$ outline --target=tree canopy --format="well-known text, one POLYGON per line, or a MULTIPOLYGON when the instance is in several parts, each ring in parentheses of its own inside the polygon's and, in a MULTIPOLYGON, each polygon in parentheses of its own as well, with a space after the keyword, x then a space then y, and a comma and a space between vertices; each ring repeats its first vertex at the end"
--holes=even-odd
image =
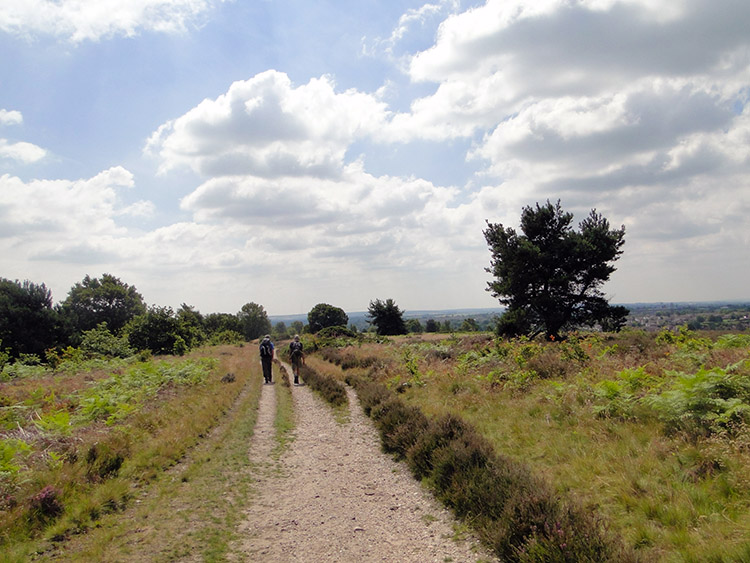
POLYGON ((146 313, 147 309, 142 297, 134 286, 130 286, 111 274, 104 273, 101 278, 93 278, 86 274, 83 280, 72 287, 67 297, 61 305, 63 314, 68 318, 78 333, 96 328, 100 323, 105 322, 110 331, 117 334, 133 317, 146 313))
POLYGON ((407 329, 403 317, 403 313, 392 299, 388 298, 385 302, 378 299, 370 302, 368 309, 368 322, 375 325, 377 334, 382 335, 398 335, 407 333, 407 329))
POLYGON ((271 333, 271 323, 263 306, 253 302, 244 304, 238 313, 238 317, 241 323, 243 336, 248 340, 253 340, 258 338, 267 333, 271 333))
POLYGON ((346 327, 348 322, 348 316, 343 309, 324 303, 319 303, 311 309, 308 315, 308 323, 310 332, 315 333, 324 328, 335 326, 341 326, 346 327))
POLYGON ((608 221, 594 209, 579 225, 579 230, 575 231, 571 226, 573 215, 563 211, 559 201, 555 205, 547 201, 545 205, 524 208, 521 217, 521 234, 500 224, 489 223, 484 233, 491 253, 491 267, 486 270, 494 275, 496 281, 488 282, 488 291, 508 308, 499 320, 497 328, 501 335, 510 336, 527 335, 533 337, 543 332, 548 339, 559 339, 563 331, 574 327, 599 325, 605 330, 620 330, 629 311, 623 306, 610 306, 600 288, 615 270, 613 263, 621 256, 624 242, 625 227, 611 229, 608 221))
POLYGON ((0 278, 0 351, 8 349, 11 357, 15 358, 22 354, 34 354, 43 358, 45 350, 56 345, 60 336, 59 318, 53 306, 51 293, 44 284, 36 284, 29 281, 19 282, 0 278))

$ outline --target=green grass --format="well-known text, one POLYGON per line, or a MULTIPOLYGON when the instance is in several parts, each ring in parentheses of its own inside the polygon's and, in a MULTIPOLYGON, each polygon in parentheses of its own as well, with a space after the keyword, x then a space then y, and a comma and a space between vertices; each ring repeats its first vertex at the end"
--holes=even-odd
POLYGON ((643 559, 665 561, 747 561, 750 517, 750 433, 748 429, 746 381, 750 381, 750 346, 746 338, 693 334, 684 329, 674 336, 628 331, 618 335, 580 334, 561 344, 495 340, 490 334, 427 341, 412 337, 396 339, 385 345, 360 344, 322 352, 331 364, 350 366, 345 373, 380 381, 430 417, 453 413, 470 423, 500 453, 525 464, 555 490, 601 516, 643 559), (620 382, 608 388, 606 381, 620 382))
MULTIPOLYGON (((57 436, 43 430, 32 442, 34 449, 14 478, 3 482, 4 494, 23 495, 25 490, 39 490, 44 483, 59 491, 63 513, 29 528, 24 513, 26 502, 1 513, 4 523, 0 561, 27 561, 33 552, 41 559, 57 556, 70 560, 105 560, 102 555, 119 544, 113 539, 129 533, 128 523, 142 528, 150 515, 166 509, 166 499, 178 489, 184 498, 193 498, 200 510, 232 512, 225 502, 206 502, 201 491, 214 482, 218 491, 228 486, 226 479, 238 474, 237 469, 247 465, 246 446, 252 427, 260 387, 256 380, 242 397, 248 416, 240 417, 241 425, 225 431, 236 437, 236 450, 229 449, 220 456, 193 449, 224 417, 248 381, 248 359, 238 347, 199 350, 194 357, 211 356, 219 359, 210 374, 190 386, 172 380, 154 393, 148 392, 138 409, 108 424, 98 417, 92 422, 71 426, 72 436, 57 436), (53 451, 71 443, 77 448, 49 462, 35 449, 51 439, 53 451), (145 511, 145 492, 157 487, 157 502, 145 511), (218 381, 226 371, 238 372, 236 383, 225 384, 218 381), (193 457, 186 470, 174 465, 190 452, 193 457), (205 476, 205 482, 190 483, 198 476, 205 476), (123 515, 140 511, 131 521, 123 515)), ((11 389, 15 399, 36 401, 42 408, 57 409, 59 403, 76 406, 70 396, 82 389, 91 394, 90 375, 45 375, 43 380, 25 379, 11 389)), ((215 548, 217 541, 207 541, 210 534, 195 545, 215 548)), ((105 373, 92 378, 100 383, 108 380, 105 373)), ((218 539, 225 531, 224 525, 216 527, 218 539)), ((161 542, 177 535, 169 533, 161 536, 161 542)), ((127 555, 129 543, 120 544, 127 555)), ((174 366, 188 365, 179 360, 174 366)))

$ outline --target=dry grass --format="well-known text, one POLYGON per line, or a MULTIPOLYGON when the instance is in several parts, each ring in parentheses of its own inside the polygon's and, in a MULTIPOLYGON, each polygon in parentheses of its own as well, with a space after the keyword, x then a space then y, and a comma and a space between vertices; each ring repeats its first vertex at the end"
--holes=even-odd
MULTIPOLYGON (((107 425, 101 418, 87 424, 82 418, 63 430, 40 429, 33 416, 14 420, 32 450, 29 454, 13 457, 20 462, 17 471, 0 483, 6 507, 0 514, 3 529, 2 542, 3 561, 26 561, 32 551, 55 552, 60 549, 60 540, 70 539, 95 526, 109 514, 123 510, 133 502, 133 491, 148 484, 177 462, 214 427, 235 401, 247 380, 247 352, 230 346, 194 352, 190 360, 210 355, 219 358, 213 370, 201 376, 201 383, 184 385, 169 383, 160 388, 138 408, 107 425), (49 518, 29 519, 30 501, 49 485, 56 490, 63 510, 49 518), (221 377, 231 371, 236 374, 234 383, 221 383, 221 377)), ((55 414, 67 408, 78 417, 81 393, 97 380, 102 381, 122 371, 116 366, 115 371, 34 377, 5 384, 0 392, 5 398, 13 395, 42 418, 47 412, 55 414)), ((7 426, 3 438, 8 440, 7 426)))
POLYGON ((523 463, 558 492, 602 516, 642 558, 669 561, 750 561, 750 541, 746 538, 750 523, 750 479, 746 478, 750 457, 747 425, 701 435, 668 430, 655 411, 636 400, 649 393, 655 395, 677 387, 675 372, 692 374, 703 368, 735 366, 750 378, 749 346, 726 348, 714 344, 715 336, 684 333, 669 340, 639 331, 629 331, 618 335, 580 334, 563 343, 501 342, 486 335, 432 340, 405 338, 383 345, 361 345, 327 352, 328 358, 346 357, 354 367, 346 371, 384 384, 431 417, 453 413, 470 423, 501 454, 523 463), (636 383, 644 386, 633 391, 632 409, 625 418, 601 416, 596 408, 604 406, 598 390, 603 381, 617 379, 628 370, 634 370, 636 383), (357 367, 356 356, 367 357, 367 367, 357 367))

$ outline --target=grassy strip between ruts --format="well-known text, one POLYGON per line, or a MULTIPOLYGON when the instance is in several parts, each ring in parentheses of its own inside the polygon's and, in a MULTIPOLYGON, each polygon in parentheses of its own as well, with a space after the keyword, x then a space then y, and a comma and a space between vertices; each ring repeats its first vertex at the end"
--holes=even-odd
POLYGON ((380 433, 384 450, 406 461, 415 478, 423 480, 440 500, 460 517, 470 523, 499 557, 506 561, 533 562, 563 561, 568 562, 619 562, 638 561, 636 555, 608 530, 604 522, 591 513, 558 496, 548 484, 536 477, 523 464, 496 453, 491 444, 460 418, 449 414, 429 420, 417 407, 407 405, 383 385, 358 377, 348 377, 347 382, 354 386, 365 413, 373 419, 380 433))
MULTIPOLYGON (((261 389, 260 366, 243 358, 236 366, 237 382, 245 387, 223 422, 178 465, 171 470, 158 475, 150 486, 143 488, 131 508, 121 513, 108 515, 99 520, 96 527, 83 537, 73 539, 59 552, 50 551, 40 560, 61 558, 70 561, 126 561, 130 560, 169 561, 199 554, 202 561, 224 561, 244 508, 251 499, 253 468, 248 462, 248 448, 256 422, 261 389)), ((178 414, 184 420, 191 416, 189 409, 178 414)))

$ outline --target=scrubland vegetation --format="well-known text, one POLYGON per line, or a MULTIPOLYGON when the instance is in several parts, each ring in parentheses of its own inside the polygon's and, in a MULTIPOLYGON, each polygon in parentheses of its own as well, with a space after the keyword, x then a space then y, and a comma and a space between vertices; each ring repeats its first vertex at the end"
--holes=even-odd
MULTIPOLYGON (((507 340, 488 333, 410 335, 388 338, 337 330, 304 337, 308 355, 301 379, 333 405, 346 405, 345 384, 354 385, 364 409, 380 430, 384 450, 405 461, 414 475, 479 533, 504 561, 750 561, 750 479, 747 472, 750 455, 750 334, 695 333, 684 327, 677 331, 648 332, 628 329, 618 334, 591 332, 571 333, 564 341, 507 340)), ((65 351, 47 365, 7 364, 0 390, 0 523, 3 561, 26 561, 34 554, 53 554, 84 532, 98 538, 101 522, 132 506, 141 489, 158 480, 208 435, 244 389, 251 389, 249 412, 260 393, 255 351, 234 344, 200 349, 186 356, 153 358, 142 354, 122 358, 65 351)), ((216 503, 208 499, 222 497, 228 480, 240 475, 252 421, 248 421, 230 457, 207 453, 198 466, 217 464, 201 487, 215 487, 202 502, 208 512, 199 520, 211 529, 179 545, 224 554, 241 501, 216 503), (213 512, 232 509, 235 515, 216 516, 213 512)), ((278 374, 277 440, 281 447, 294 424, 288 374, 278 374)), ((200 471, 191 467, 164 495, 191 495, 191 488, 176 489, 181 481, 200 481, 200 471)), ((94 542, 100 555, 116 553, 117 544, 104 536, 94 542)), ((246 496, 241 481, 230 484, 238 497, 246 496)))
POLYGON ((128 506, 139 491, 179 461, 214 426, 248 384, 250 374, 248 353, 236 346, 206 348, 185 357, 106 359, 84 359, 79 355, 64 357, 54 366, 19 366, 0 385, 0 552, 4 561, 25 561, 35 554, 56 549, 56 545, 98 526, 101 518, 128 506))
POLYGON ((618 334, 574 333, 562 342, 537 342, 526 339, 502 340, 489 335, 403 337, 384 343, 353 342, 322 350, 322 359, 308 361, 318 371, 355 384, 365 409, 380 428, 384 449, 407 461, 415 477, 422 479, 441 499, 476 528, 503 559, 523 561, 750 561, 750 480, 747 468, 750 464, 750 334, 697 334, 684 327, 678 331, 646 332, 631 329, 618 334))

